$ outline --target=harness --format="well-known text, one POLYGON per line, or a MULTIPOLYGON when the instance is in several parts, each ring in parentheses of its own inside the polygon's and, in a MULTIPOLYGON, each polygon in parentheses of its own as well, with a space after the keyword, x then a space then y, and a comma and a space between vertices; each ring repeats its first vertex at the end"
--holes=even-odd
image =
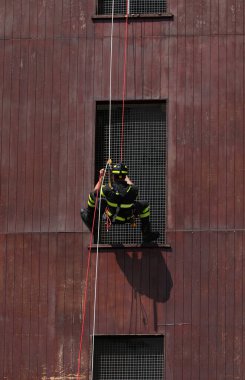
MULTIPOLYGON (((116 196, 116 201, 112 202, 111 200, 106 199, 108 206, 105 211, 106 217, 110 220, 112 224, 119 223, 129 223, 134 227, 136 226, 134 212, 133 214, 134 206, 134 201, 128 202, 130 203, 125 202, 125 197, 130 190, 132 186, 130 185, 126 188, 121 187, 114 183, 112 186, 112 191, 116 196), (131 210, 131 211, 130 215, 126 216, 119 215, 121 210, 131 210)), ((111 223, 107 219, 107 226, 111 223)))

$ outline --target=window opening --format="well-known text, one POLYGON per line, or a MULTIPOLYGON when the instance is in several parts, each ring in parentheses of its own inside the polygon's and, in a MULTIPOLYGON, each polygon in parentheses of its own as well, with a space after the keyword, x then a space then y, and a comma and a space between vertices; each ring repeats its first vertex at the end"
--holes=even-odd
MULTIPOLYGON (((123 160, 127 165, 129 169, 129 176, 132 180, 139 188, 138 200, 145 200, 149 202, 151 210, 150 221, 151 219, 152 229, 160 232, 159 244, 165 244, 166 210, 166 173, 167 141, 166 118, 166 102, 153 102, 129 103, 125 102, 125 107, 124 130, 124 151, 123 160)), ((96 116, 96 146, 95 169, 95 183, 98 179, 98 173, 100 168, 104 167, 108 157, 108 142, 109 129, 108 125, 109 115, 109 105, 104 103, 97 103, 96 116)), ((120 225, 113 225, 107 233, 105 223, 101 222, 100 241, 101 244, 141 244, 142 240, 140 229, 140 222, 138 219, 136 228, 132 228, 130 224, 120 225)), ((122 107, 121 103, 113 102, 111 116, 111 157, 114 163, 120 162, 120 146, 122 119, 122 107)))
MULTIPOLYGON (((129 14, 152 14, 167 13, 167 7, 166 0, 129 0, 129 14)), ((113 0, 97 0, 97 14, 102 15, 112 15, 112 6, 113 0)), ((127 4, 127 0, 114 0, 114 15, 126 14, 127 4)))
POLYGON ((164 380, 164 351, 163 336, 97 336, 94 343, 94 373, 93 380, 164 380))

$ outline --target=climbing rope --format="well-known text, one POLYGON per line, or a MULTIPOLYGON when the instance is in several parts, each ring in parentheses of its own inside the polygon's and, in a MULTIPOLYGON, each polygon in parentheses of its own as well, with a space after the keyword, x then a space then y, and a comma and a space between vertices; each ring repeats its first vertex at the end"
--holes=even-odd
POLYGON ((90 265, 91 257, 91 253, 93 238, 94 229, 96 216, 96 211, 98 202, 98 198, 99 190, 97 190, 94 212, 93 216, 92 229, 90 235, 90 241, 89 246, 87 263, 86 276, 85 283, 84 296, 82 308, 82 320, 81 329, 80 340, 79 349, 78 360, 77 379, 80 379, 81 358, 83 343, 84 329, 85 323, 86 309, 87 299, 88 281, 90 265))
POLYGON ((112 2, 111 28, 110 43, 110 60, 109 79, 109 128, 108 135, 109 133, 108 140, 109 144, 108 149, 108 159, 111 159, 111 119, 112 99, 112 73, 113 53, 113 44, 114 24, 114 0, 112 2))
MULTIPOLYGON (((91 380, 93 379, 94 347, 94 342, 96 319, 97 288, 98 279, 99 246, 101 211, 101 192, 99 188, 96 193, 96 197, 94 213, 88 253, 85 286, 83 303, 82 308, 82 319, 80 340, 78 360, 77 379, 80 379, 81 358, 83 343, 87 299, 88 281, 91 258, 91 254, 93 239, 97 207, 98 205, 98 228, 97 232, 96 255, 95 275, 94 286, 93 321, 91 351, 91 380)), ((113 44, 114 22, 114 0, 112 0, 111 29, 110 63, 109 98, 109 135, 108 154, 109 158, 106 165, 103 175, 99 177, 99 182, 102 178, 100 189, 103 185, 108 167, 110 167, 111 163, 111 124, 112 102, 112 75, 113 53, 113 44)), ((126 0, 125 30, 124 45, 124 54, 123 77, 122 111, 122 119, 121 138, 120 151, 121 163, 123 159, 124 127, 125 111, 126 78, 127 64, 128 27, 129 0, 126 0)))
POLYGON ((126 86, 127 60, 127 56, 128 36, 128 26, 129 6, 129 0, 126 0, 126 7, 125 24, 125 28, 124 47, 124 56, 123 75, 123 84, 122 103, 122 118, 121 137, 120 153, 120 157, 121 163, 123 160, 123 153, 124 133, 124 129, 125 109, 125 100, 126 90, 126 86))
MULTIPOLYGON (((98 275, 99 240, 101 213, 101 191, 97 188, 96 195, 95 205, 93 217, 92 228, 90 235, 90 240, 88 252, 86 275, 84 294, 84 298, 82 308, 82 319, 80 340, 79 349, 78 359, 77 378, 78 379, 80 378, 81 358, 83 343, 84 331, 86 312, 87 301, 88 281, 89 273, 91 258, 91 252, 92 248, 94 231, 96 216, 97 205, 98 207, 98 227, 97 232, 96 255, 95 275, 94 288, 94 300, 93 311, 94 309, 93 318, 93 324, 91 352, 91 380, 93 377, 93 367, 94 345, 95 326, 96 312, 97 290, 98 275)), ((100 188, 103 186, 104 181, 109 163, 108 161, 103 175, 100 175, 99 180, 101 184, 100 188)))
MULTIPOLYGON (((101 191, 99 196, 98 219, 98 230, 97 234, 96 255, 95 275, 94 286, 93 324, 91 350, 91 380, 92 380, 93 376, 94 354, 94 343, 96 320, 96 315, 97 293, 98 274, 99 252, 99 237, 100 231, 101 209, 101 191)), ((109 104, 109 147, 108 154, 109 158, 107 162, 102 181, 101 186, 102 188, 107 170, 107 169, 111 164, 111 125, 112 85, 112 67, 113 59, 112 61, 113 51, 113 40, 114 18, 114 0, 112 2, 112 12, 111 35, 111 44, 110 61, 110 65, 109 104)), ((121 142, 121 162, 123 157, 123 145, 124 123, 125 104, 126 84, 127 58, 127 52, 128 30, 128 24, 129 4, 129 0, 125 0, 127 1, 127 9, 125 19, 125 29, 124 52, 124 58, 123 81, 123 93, 122 100, 123 104, 122 111, 122 119, 121 142)))
MULTIPOLYGON (((101 190, 100 193, 99 199, 98 218, 98 229, 97 234, 96 255, 95 275, 94 286, 94 299, 93 312, 94 310, 93 317, 93 322, 92 327, 93 325, 92 334, 91 355, 91 380, 93 379, 93 375, 94 355, 94 338, 95 334, 96 316, 97 293, 98 273, 99 253, 99 246, 100 230, 101 210, 101 190)), ((107 169, 109 165, 109 161, 108 159, 102 180, 101 187, 103 186, 104 181, 106 174, 107 169)))
MULTIPOLYGON (((101 192, 99 188, 96 192, 96 196, 94 212, 93 216, 92 229, 90 235, 90 240, 88 252, 88 256, 86 274, 83 305, 82 306, 82 319, 80 340, 78 360, 77 379, 79 379, 80 375, 81 361, 81 357, 83 344, 84 330, 86 313, 87 299, 88 281, 89 273, 91 258, 91 252, 92 248, 94 231, 96 216, 97 205, 98 207, 98 222, 96 250, 96 262, 94 295, 93 320, 92 344, 92 349, 91 378, 92 380, 93 374, 93 360, 94 346, 95 324, 96 307, 97 293, 98 266, 98 261, 99 255, 98 257, 99 247, 99 240, 101 209, 101 192)), ((100 175, 99 180, 102 186, 103 186, 105 175, 106 177, 106 172, 109 164, 107 163, 105 170, 103 175, 100 175)))

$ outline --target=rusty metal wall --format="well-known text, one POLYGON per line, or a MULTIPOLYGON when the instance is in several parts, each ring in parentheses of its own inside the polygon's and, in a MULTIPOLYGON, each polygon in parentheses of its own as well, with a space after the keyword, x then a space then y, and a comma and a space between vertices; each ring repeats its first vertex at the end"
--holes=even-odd
MULTIPOLYGON (((128 34, 127 100, 168 99, 168 241, 172 250, 132 248, 102 251, 100 255, 99 267, 96 334, 165 334, 166 354, 166 380, 196 379, 245 379, 243 306, 244 292, 243 274, 244 208, 244 22, 245 6, 243 0, 170 0, 168 10, 174 14, 173 20, 130 20, 128 34)), ((110 22, 91 19, 95 12, 95 1, 65 0, 28 1, 24 0, 0 0, 0 117, 1 123, 0 244, 0 378, 11 380, 72 379, 76 376, 81 324, 81 310, 87 259, 88 231, 81 223, 79 211, 93 185, 94 171, 94 145, 95 101, 109 99, 110 22)), ((112 99, 122 99, 124 35, 124 21, 116 21, 114 29, 112 99)), ((93 251, 91 265, 88 305, 82 361, 82 378, 88 378, 90 337, 92 324, 95 255, 93 251)))

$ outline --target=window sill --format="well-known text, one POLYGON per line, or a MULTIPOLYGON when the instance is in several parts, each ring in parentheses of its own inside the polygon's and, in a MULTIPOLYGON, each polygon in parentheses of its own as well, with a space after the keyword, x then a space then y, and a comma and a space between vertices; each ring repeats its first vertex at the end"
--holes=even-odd
MULTIPOLYGON (((128 17, 129 21, 136 20, 144 20, 155 19, 160 20, 158 19, 167 20, 173 20, 174 16, 172 13, 154 13, 152 14, 130 14, 128 17)), ((96 22, 97 21, 109 21, 113 18, 112 17, 111 15, 94 15, 93 17, 92 15, 92 20, 96 22)), ((113 16, 114 20, 125 20, 126 16, 124 15, 117 15, 119 14, 113 16)))
MULTIPOLYGON (((149 244, 144 244, 140 245, 136 244, 111 244, 113 245, 107 244, 99 244, 99 251, 113 251, 117 249, 134 250, 142 250, 149 249, 150 247, 151 250, 160 249, 166 251, 172 251, 171 246, 172 245, 167 244, 147 243, 149 244)), ((97 250, 97 244, 92 244, 91 248, 93 252, 97 250)))

